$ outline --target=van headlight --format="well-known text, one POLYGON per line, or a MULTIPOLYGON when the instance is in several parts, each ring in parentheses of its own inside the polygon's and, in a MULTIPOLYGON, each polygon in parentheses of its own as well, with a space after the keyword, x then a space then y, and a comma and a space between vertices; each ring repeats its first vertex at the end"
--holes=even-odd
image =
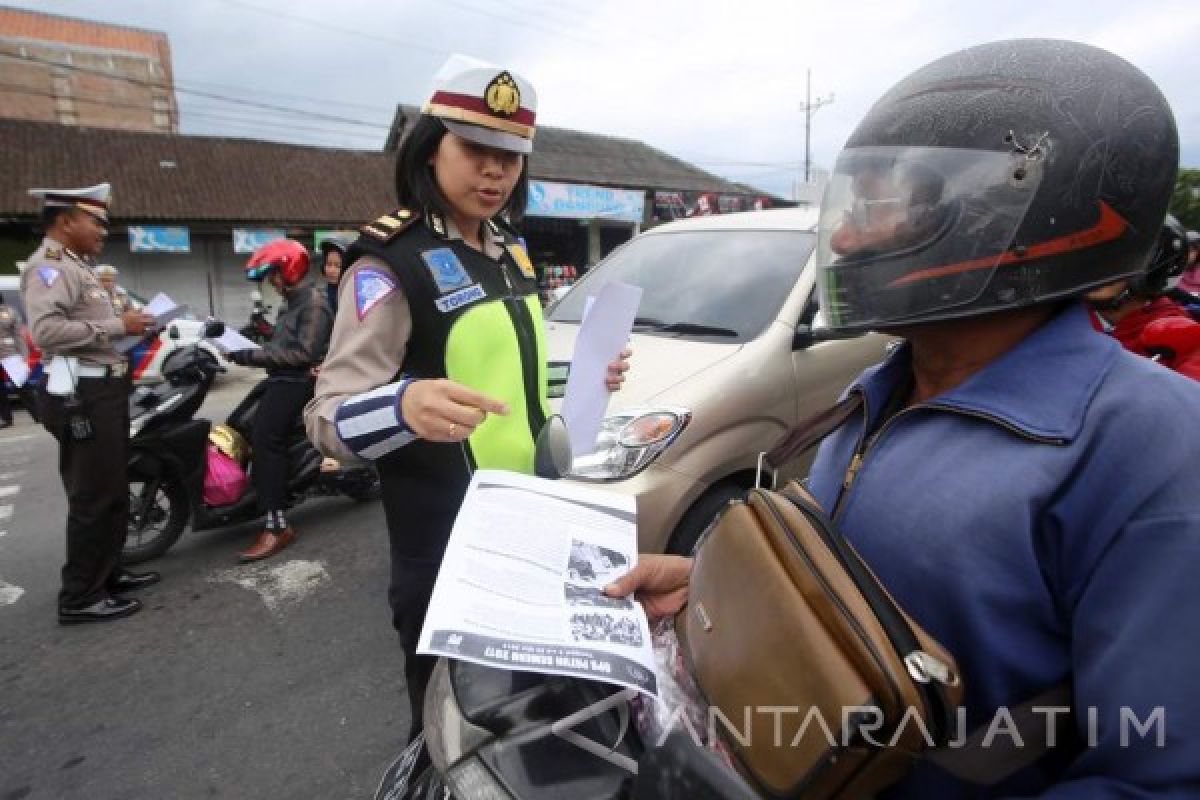
POLYGON ((691 411, 680 408, 626 409, 604 419, 594 452, 574 459, 569 474, 571 478, 594 481, 610 481, 626 479, 635 475, 655 460, 678 436, 690 422, 691 411))

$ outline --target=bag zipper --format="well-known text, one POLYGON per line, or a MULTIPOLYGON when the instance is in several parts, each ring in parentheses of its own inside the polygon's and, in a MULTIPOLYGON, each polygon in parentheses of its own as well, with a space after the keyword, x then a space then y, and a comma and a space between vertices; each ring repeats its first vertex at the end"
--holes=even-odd
POLYGON ((896 654, 903 663, 930 713, 933 730, 928 731, 937 746, 943 744, 953 723, 953 714, 944 686, 957 682, 948 665, 923 650, 914 632, 889 596, 877 588, 877 581, 858 555, 834 529, 832 521, 820 509, 813 506, 804 498, 785 491, 781 495, 807 517, 826 545, 850 575, 874 614, 879 620, 896 654))

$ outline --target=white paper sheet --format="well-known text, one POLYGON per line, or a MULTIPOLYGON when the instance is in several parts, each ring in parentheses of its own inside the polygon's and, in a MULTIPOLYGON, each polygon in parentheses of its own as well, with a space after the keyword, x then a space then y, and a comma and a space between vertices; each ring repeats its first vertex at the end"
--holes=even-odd
POLYGON ((658 697, 658 683, 649 628, 643 607, 630 599, 606 597, 602 588, 633 567, 637 559, 636 502, 634 497, 507 472, 482 470, 475 473, 451 534, 426 617, 417 652, 469 661, 493 667, 574 676, 610 682, 658 697))
POLYGON ((51 358, 47 373, 46 389, 48 393, 58 396, 66 396, 72 394, 75 390, 78 373, 78 358, 71 356, 55 356, 51 358))
POLYGON ((19 388, 22 387, 27 380, 29 375, 29 370, 24 358, 18 355, 12 355, 0 360, 0 364, 14 385, 19 388))
POLYGON ((577 336, 561 413, 568 429, 573 457, 580 457, 593 451, 602 425, 610 395, 606 385, 607 366, 619 355, 628 342, 642 294, 642 288, 614 281, 604 286, 588 306, 577 336))
MULTIPOLYGON (((187 313, 188 309, 187 305, 177 305, 167 294, 159 292, 141 311, 155 317, 155 328, 163 328, 173 320, 187 313)), ((136 335, 127 335, 118 340, 113 346, 120 352, 127 352, 147 337, 136 335)))
POLYGON ((248 349, 259 349, 261 346, 242 335, 236 330, 230 327, 226 326, 224 333, 220 336, 211 338, 211 341, 215 344, 225 353, 248 349))

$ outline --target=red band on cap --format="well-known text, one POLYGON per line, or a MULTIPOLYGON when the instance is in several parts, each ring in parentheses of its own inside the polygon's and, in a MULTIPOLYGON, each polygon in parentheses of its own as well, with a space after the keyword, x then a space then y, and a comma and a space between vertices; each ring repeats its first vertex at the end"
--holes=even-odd
POLYGON ((488 106, 483 98, 461 94, 442 91, 436 91, 428 103, 431 105, 441 105, 455 107, 477 113, 481 113, 499 120, 511 121, 525 126, 535 126, 535 113, 524 107, 519 108, 514 114, 507 116, 494 113, 488 106))

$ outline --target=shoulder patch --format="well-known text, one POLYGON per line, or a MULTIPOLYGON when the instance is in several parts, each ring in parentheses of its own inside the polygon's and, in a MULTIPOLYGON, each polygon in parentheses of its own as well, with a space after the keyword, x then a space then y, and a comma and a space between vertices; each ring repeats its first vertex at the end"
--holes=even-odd
POLYGON ((60 276, 60 272, 57 268, 51 267, 39 267, 36 272, 46 287, 52 287, 55 282, 60 276))
POLYGON ((361 234, 377 241, 388 242, 410 227, 421 215, 406 208, 399 208, 359 228, 361 234))
POLYGON ((354 289, 356 310, 359 321, 364 319, 369 311, 397 290, 394 278, 382 270, 367 267, 354 272, 354 289))
POLYGON ((460 289, 469 285, 471 281, 466 269, 452 249, 448 247, 444 247, 422 252, 421 257, 425 263, 429 272, 437 287, 439 293, 444 294, 460 289))
POLYGON ((54 247, 49 247, 44 250, 43 254, 44 258, 51 260, 62 260, 63 252, 60 248, 54 247))

